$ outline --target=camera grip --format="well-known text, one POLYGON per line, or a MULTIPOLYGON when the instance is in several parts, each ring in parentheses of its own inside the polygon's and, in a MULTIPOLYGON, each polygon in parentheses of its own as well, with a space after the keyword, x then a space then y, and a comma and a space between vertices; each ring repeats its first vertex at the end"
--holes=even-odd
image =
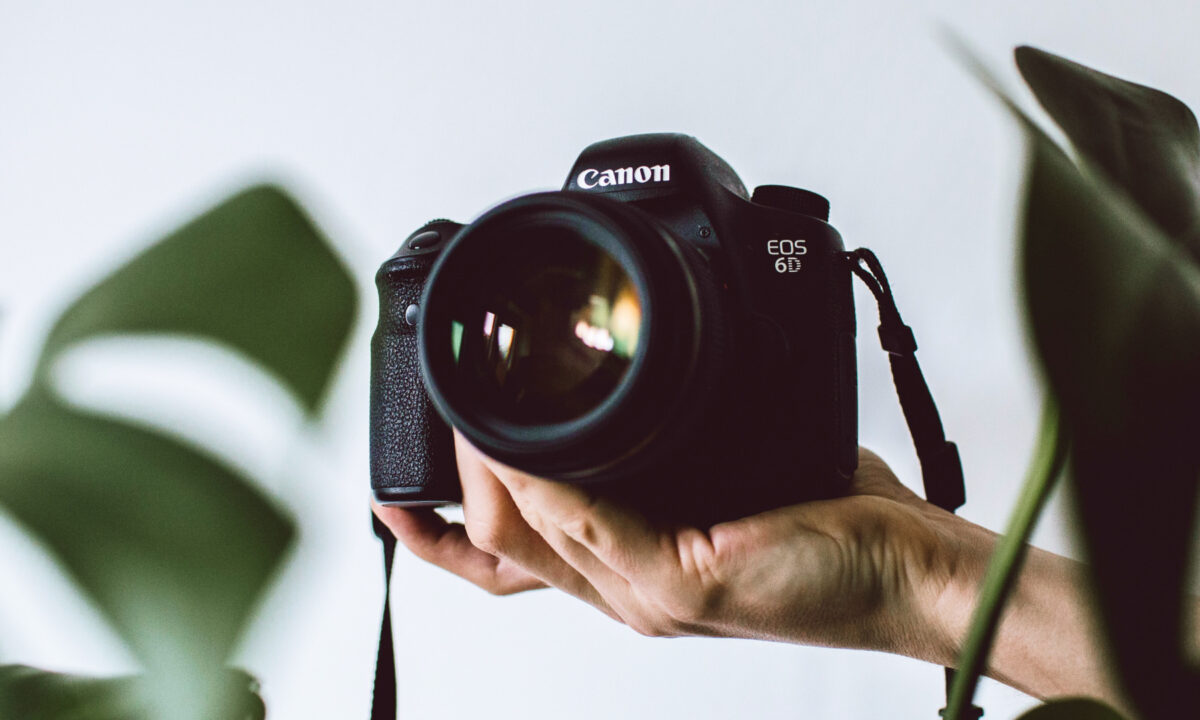
POLYGON ((419 366, 417 333, 418 303, 433 257, 396 257, 384 265, 377 276, 380 304, 380 317, 372 342, 370 413, 370 464, 372 489, 378 502, 399 505, 440 505, 461 502, 461 487, 458 481, 451 428, 440 416, 428 397, 419 366))

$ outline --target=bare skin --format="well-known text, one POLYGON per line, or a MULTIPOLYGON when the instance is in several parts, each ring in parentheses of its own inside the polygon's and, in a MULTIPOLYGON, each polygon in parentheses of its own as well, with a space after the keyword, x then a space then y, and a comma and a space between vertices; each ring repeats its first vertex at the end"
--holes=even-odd
MULTIPOLYGON (((863 449, 849 496, 783 508, 705 529, 653 526, 636 513, 590 495, 576 487, 529 476, 486 457, 456 434, 456 448, 464 498, 465 525, 448 523, 432 511, 375 506, 375 512, 414 554, 499 595, 551 586, 571 594, 646 636, 692 635, 755 638, 803 644, 880 650, 953 666, 965 635, 996 534, 929 504, 902 485, 881 459, 863 449)), ((1038 698, 1072 695, 1093 696, 1128 711, 1107 671, 1080 563, 1032 547, 1000 627, 986 674, 1038 698)))

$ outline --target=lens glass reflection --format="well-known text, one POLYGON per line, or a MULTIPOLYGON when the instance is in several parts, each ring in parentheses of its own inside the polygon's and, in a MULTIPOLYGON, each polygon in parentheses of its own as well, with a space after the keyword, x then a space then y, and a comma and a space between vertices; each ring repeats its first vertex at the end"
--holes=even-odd
POLYGON ((613 257, 568 228, 542 226, 529 228, 496 244, 498 252, 470 257, 474 270, 468 275, 474 287, 461 287, 451 313, 452 350, 460 389, 472 396, 464 399, 482 405, 499 419, 523 425, 550 424, 576 419, 600 405, 620 383, 635 355, 642 323, 642 304, 631 278, 613 257))

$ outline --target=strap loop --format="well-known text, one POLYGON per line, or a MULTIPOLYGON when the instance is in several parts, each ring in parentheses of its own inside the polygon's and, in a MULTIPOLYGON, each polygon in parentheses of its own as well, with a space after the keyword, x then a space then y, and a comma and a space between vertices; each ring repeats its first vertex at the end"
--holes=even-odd
POLYGON ((913 331, 903 321, 896 306, 890 285, 877 257, 868 249, 860 248, 847 254, 851 269, 866 285, 877 299, 880 317, 879 336, 883 350, 888 351, 895 387, 920 463, 927 501, 952 512, 965 502, 965 490, 962 469, 957 447, 946 439, 938 411, 915 356, 917 345, 913 331))

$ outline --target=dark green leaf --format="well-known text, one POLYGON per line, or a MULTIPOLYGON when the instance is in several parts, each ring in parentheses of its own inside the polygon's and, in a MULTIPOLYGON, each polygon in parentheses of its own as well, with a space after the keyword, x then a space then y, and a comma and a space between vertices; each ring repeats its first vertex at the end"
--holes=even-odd
POLYGON ((290 198, 276 187, 260 186, 243 191, 178 230, 100 282, 68 308, 53 327, 38 365, 43 380, 55 357, 69 344, 102 334, 147 333, 186 333, 221 342, 248 355, 285 383, 311 414, 318 408, 355 316, 357 297, 352 280, 315 227, 290 198))
POLYGON ((1072 446, 1072 475, 1090 562, 1100 590, 1101 606, 1126 689, 1148 719, 1200 715, 1200 679, 1184 660, 1182 603, 1200 467, 1200 305, 1200 268, 1123 194, 1096 177, 1083 174, 1043 137, 1033 134, 1029 176, 1026 187, 1021 260, 1028 317, 1038 355, 1063 411, 1072 446))
MULTIPOLYGON (((1071 477, 1107 634, 1126 690, 1147 719, 1200 716, 1200 679, 1183 654, 1182 605, 1200 466, 1200 274, 1188 250, 1171 238, 1105 173, 1082 173, 1015 103, 967 47, 951 39, 966 63, 1012 112, 1028 134, 1030 151, 1021 233, 1020 258, 1024 298, 1034 347, 1053 393, 1059 403, 1071 447, 1071 477)), ((1191 113, 1179 114, 1178 137, 1186 138, 1191 113)), ((1192 141, 1181 141, 1180 159, 1188 155, 1192 141)), ((1172 196, 1190 203, 1190 193, 1172 190, 1172 196)))
POLYGON ((1104 171, 1111 182, 1125 191, 1168 235, 1183 242, 1195 259, 1200 260, 1200 134, 1194 114, 1179 100, 1158 90, 1114 77, 1038 49, 1022 46, 1015 51, 1017 66, 1044 108, 1062 128, 1080 154, 1104 171))
POLYGON ((120 422, 77 412, 35 393, 0 421, 0 503, 50 550, 149 667, 167 672, 223 666, 255 603, 293 536, 291 523, 239 475, 207 455, 161 435, 120 422))
POLYGON ((1107 705, 1091 699, 1083 698, 1067 698, 1048 702, 1020 716, 1017 720, 1125 720, 1125 718, 1107 705))
MULTIPOLYGON (((103 678, 80 677, 48 672, 22 666, 0 666, 0 718, 7 720, 156 720, 163 715, 154 713, 153 691, 145 678, 135 677, 103 678)), ((215 690, 222 699, 215 706, 210 717, 216 720, 263 720, 266 708, 257 693, 257 683, 245 672, 238 670, 223 671, 215 690)))

